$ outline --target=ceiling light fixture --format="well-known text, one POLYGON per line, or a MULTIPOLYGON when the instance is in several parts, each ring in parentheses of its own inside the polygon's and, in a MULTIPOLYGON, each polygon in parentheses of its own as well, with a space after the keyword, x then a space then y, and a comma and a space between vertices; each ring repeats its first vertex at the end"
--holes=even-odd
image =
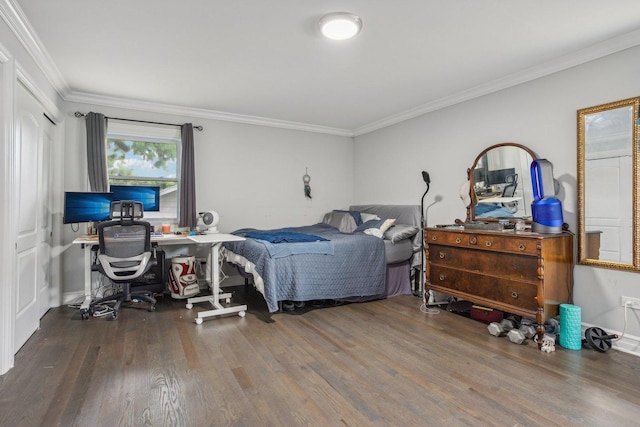
POLYGON ((349 39, 357 35, 360 31, 362 27, 362 20, 356 15, 346 12, 335 12, 324 15, 318 22, 320 32, 327 38, 335 40, 344 40, 349 39))

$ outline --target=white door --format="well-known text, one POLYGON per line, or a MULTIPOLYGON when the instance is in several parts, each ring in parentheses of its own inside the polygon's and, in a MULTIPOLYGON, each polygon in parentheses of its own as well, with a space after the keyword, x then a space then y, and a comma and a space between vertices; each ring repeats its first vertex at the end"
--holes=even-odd
POLYGON ((16 299, 14 347, 15 353, 38 328, 40 318, 49 307, 49 244, 51 225, 49 202, 50 165, 48 159, 50 149, 44 145, 50 141, 49 131, 45 131, 49 125, 43 113, 43 106, 19 83, 16 90, 15 141, 16 169, 16 195, 14 204, 17 218, 16 241, 17 280, 15 294, 16 299))

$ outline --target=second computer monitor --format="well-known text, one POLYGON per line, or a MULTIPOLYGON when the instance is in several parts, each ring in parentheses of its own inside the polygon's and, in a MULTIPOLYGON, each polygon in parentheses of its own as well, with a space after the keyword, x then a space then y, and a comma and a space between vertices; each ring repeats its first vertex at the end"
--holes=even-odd
POLYGON ((160 186, 124 185, 111 185, 110 190, 113 194, 113 201, 129 200, 143 203, 143 208, 145 212, 156 212, 160 210, 160 186))

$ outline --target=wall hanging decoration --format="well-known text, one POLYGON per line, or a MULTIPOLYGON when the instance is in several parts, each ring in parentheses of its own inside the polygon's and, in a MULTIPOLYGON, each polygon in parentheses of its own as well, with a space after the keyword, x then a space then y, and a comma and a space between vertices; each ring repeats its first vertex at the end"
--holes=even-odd
POLYGON ((310 182, 310 177, 308 174, 308 170, 309 169, 305 168, 306 172, 303 176, 304 190, 305 197, 309 199, 312 199, 311 193, 310 182))

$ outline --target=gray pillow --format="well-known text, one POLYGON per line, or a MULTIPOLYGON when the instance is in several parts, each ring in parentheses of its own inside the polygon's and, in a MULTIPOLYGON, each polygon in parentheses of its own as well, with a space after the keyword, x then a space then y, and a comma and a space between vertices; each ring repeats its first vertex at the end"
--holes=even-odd
POLYGON ((326 214, 325 215, 322 221, 324 223, 332 226, 338 229, 342 233, 351 233, 357 228, 356 221, 350 213, 346 212, 338 212, 334 211, 326 214))
POLYGON ((400 224, 395 224, 386 231, 384 235, 384 239, 392 241, 392 243, 396 243, 404 239, 410 238, 416 235, 419 230, 419 227, 415 226, 400 224))

